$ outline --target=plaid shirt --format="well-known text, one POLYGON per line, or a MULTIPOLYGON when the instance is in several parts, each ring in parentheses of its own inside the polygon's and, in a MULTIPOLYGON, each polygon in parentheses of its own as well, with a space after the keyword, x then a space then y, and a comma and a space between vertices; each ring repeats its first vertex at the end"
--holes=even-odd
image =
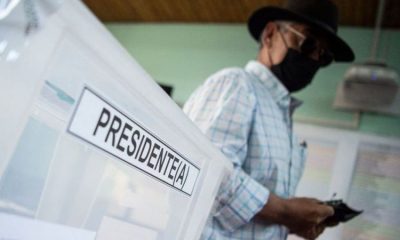
POLYGON ((250 61, 245 68, 231 68, 222 70, 208 78, 204 84, 194 92, 184 106, 184 111, 225 155, 234 164, 234 170, 226 181, 222 185, 218 194, 215 208, 212 212, 202 235, 202 239, 286 239, 288 230, 283 226, 256 222, 253 218, 267 202, 270 192, 284 198, 292 197, 303 171, 305 155, 304 147, 300 145, 292 133, 292 112, 299 102, 291 97, 286 89, 267 68, 257 61, 250 61))

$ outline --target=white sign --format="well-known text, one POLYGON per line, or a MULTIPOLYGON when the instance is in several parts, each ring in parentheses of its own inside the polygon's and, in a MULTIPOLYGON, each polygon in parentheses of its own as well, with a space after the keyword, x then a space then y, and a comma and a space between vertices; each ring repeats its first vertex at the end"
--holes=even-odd
POLYGON ((76 240, 94 240, 96 236, 96 233, 88 230, 74 228, 72 227, 41 221, 37 219, 31 219, 8 214, 0 213, 0 239, 3 240, 69 240, 73 239, 76 240))
POLYGON ((192 194, 200 169, 171 147, 151 132, 129 117, 120 110, 86 87, 85 87, 76 106, 74 113, 70 121, 67 131, 73 135, 101 149, 135 167, 180 191, 190 196, 192 194))

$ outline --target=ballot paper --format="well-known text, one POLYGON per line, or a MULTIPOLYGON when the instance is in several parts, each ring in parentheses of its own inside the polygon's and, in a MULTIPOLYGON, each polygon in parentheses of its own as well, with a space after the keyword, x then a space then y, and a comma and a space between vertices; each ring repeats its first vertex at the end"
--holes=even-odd
POLYGON ((0 239, 15 240, 73 240, 94 240, 97 233, 87 230, 74 228, 70 227, 46 222, 35 219, 31 219, 14 215, 0 213, 0 239))

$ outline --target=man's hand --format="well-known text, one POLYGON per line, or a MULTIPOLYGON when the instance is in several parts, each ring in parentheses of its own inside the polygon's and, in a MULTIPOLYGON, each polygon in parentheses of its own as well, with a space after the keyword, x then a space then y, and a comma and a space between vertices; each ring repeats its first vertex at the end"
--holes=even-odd
POLYGON ((338 225, 339 225, 340 222, 338 221, 330 220, 332 221, 327 221, 327 219, 320 224, 322 224, 326 227, 331 227, 329 228, 336 227, 338 225))
POLYGON ((330 221, 326 221, 326 219, 317 225, 307 230, 305 230, 298 232, 290 232, 303 238, 308 240, 312 240, 317 239, 318 236, 321 235, 326 228, 329 228, 337 226, 340 223, 338 222, 330 221))
POLYGON ((293 234, 295 234, 305 239, 310 240, 314 240, 321 234, 322 234, 325 228, 326 227, 322 224, 319 224, 307 230, 299 232, 293 232, 293 234))
MULTIPOLYGON (((291 231, 289 232, 306 234, 318 225, 328 217, 334 214, 334 211, 332 207, 322 204, 319 200, 311 198, 299 198, 283 199, 271 193, 267 203, 257 216, 260 220, 260 218, 269 223, 281 224, 287 227, 291 231)), ((316 228, 315 230, 316 234, 318 232, 316 228)))
POLYGON ((324 221, 328 217, 333 215, 334 211, 332 207, 322 204, 319 200, 311 198, 293 198, 286 200, 285 206, 286 204, 286 215, 285 220, 283 224, 288 227, 291 232, 301 232, 306 230, 311 229, 324 221))

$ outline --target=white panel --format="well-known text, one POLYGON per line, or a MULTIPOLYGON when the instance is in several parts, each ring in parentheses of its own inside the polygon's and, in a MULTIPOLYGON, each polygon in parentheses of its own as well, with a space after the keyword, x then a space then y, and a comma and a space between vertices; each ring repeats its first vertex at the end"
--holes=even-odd
MULTIPOLYGON (((126 233, 135 234, 141 239, 197 239, 205 222, 222 178, 232 167, 219 150, 217 150, 179 108, 97 20, 79 0, 64 1, 60 8, 46 5, 48 0, 38 0, 36 7, 41 18, 40 27, 26 33, 27 22, 22 7, 18 5, 10 17, 0 22, 0 71, 2 75, 0 93, 0 110, 6 113, 0 119, 0 206, 0 214, 6 213, 28 217, 47 223, 93 232, 101 232, 102 239, 111 239, 113 227, 126 233), (160 152, 149 152, 159 156, 140 164, 136 159, 129 159, 117 152, 115 147, 105 145, 90 136, 100 114, 98 106, 111 107, 114 115, 122 113, 121 119, 138 129, 161 148, 174 154, 173 160, 165 159, 163 171, 152 168, 159 161, 160 152), (87 105, 78 103, 84 89, 90 89, 101 97, 101 101, 87 105), (10 49, 18 50, 18 56, 11 60, 6 57, 10 49), (2 39, 7 39, 7 45, 2 39)), ((97 137, 104 139, 107 133, 103 128, 97 137)), ((123 136, 122 131, 114 133, 117 140, 123 136)), ((114 239, 123 239, 122 235, 114 235, 114 239)), ((126 150, 128 142, 121 144, 126 150)))
MULTIPOLYGON (((300 124, 296 124, 295 129, 300 136, 308 141, 310 154, 303 177, 299 185, 297 196, 311 196, 323 200, 327 200, 334 196, 338 199, 342 199, 355 209, 365 211, 362 215, 347 223, 334 228, 325 230, 324 234, 317 239, 326 240, 350 239, 365 240, 385 239, 392 240, 397 239, 399 235, 398 228, 398 214, 400 210, 399 202, 400 190, 397 186, 400 186, 398 175, 400 163, 400 139, 378 137, 350 131, 326 128, 300 124)), ((290 235, 289 240, 300 239, 290 235)))

